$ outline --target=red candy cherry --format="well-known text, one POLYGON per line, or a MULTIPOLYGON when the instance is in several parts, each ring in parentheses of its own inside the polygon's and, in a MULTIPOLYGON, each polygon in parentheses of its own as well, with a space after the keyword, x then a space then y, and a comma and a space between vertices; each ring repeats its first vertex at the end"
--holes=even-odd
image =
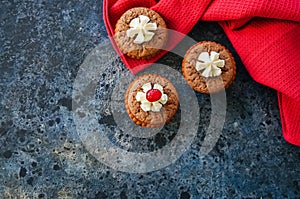
POLYGON ((161 98, 162 94, 160 90, 156 89, 152 89, 148 91, 147 91, 146 95, 146 99, 150 102, 154 102, 159 100, 161 98))

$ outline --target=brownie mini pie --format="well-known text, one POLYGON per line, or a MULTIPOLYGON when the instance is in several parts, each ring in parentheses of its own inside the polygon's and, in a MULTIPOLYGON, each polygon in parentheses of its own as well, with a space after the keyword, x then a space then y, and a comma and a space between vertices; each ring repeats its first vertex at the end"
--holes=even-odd
POLYGON ((154 11, 147 8, 137 7, 138 8, 133 8, 125 12, 118 21, 115 28, 115 36, 114 34, 115 41, 120 50, 129 57, 137 59, 148 59, 153 57, 157 55, 163 48, 167 40, 167 33, 166 24, 160 15, 154 11))
POLYGON ((194 45, 189 49, 184 57, 182 64, 182 72, 185 79, 190 86, 196 91, 207 94, 219 92, 225 88, 228 88, 235 78, 236 72, 236 64, 234 59, 232 55, 227 48, 217 43, 209 41, 204 41, 198 43, 194 45))
POLYGON ((148 74, 139 77, 132 81, 128 88, 126 92, 125 100, 125 104, 127 112, 129 116, 136 124, 141 126, 146 127, 154 128, 162 126, 166 123, 170 121, 177 111, 179 104, 177 91, 171 82, 165 78, 159 75, 153 74, 148 74))

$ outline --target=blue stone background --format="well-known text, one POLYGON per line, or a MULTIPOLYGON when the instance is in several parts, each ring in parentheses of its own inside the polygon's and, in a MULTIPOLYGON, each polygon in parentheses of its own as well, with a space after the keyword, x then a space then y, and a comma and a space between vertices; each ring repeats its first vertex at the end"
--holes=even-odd
MULTIPOLYGON (((222 134, 213 150, 207 156, 200 158, 198 154, 206 124, 209 120, 210 110, 210 96, 197 94, 200 106, 200 125, 198 134, 189 149, 173 164, 163 169, 143 174, 126 173, 114 170, 97 161, 85 148, 78 136, 72 117, 72 86, 78 70, 87 55, 100 43, 108 39, 102 18, 102 1, 98 1, 18 0, 2 0, 0 7, 0 198, 163 198, 300 198, 300 149, 284 141, 281 131, 276 92, 253 81, 230 43, 217 23, 209 22, 199 22, 189 35, 197 41, 208 40, 216 41, 228 47, 233 53, 237 62, 237 78, 227 91, 227 116, 222 134)), ((169 53, 159 61, 180 71, 181 58, 169 53)), ((112 90, 109 79, 103 78, 99 85, 99 92, 105 95, 112 90)), ((107 74, 121 73, 127 70, 120 60, 112 66, 107 74)), ((162 136, 153 140, 155 144, 168 143, 162 136)), ((101 120, 100 122, 112 124, 111 120, 101 120)))

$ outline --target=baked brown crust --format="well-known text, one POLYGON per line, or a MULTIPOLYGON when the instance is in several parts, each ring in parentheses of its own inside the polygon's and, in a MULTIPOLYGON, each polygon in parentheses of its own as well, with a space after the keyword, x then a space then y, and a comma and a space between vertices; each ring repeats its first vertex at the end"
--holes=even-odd
POLYGON ((194 45, 189 49, 184 57, 182 64, 182 72, 185 79, 190 86, 196 91, 207 94, 219 92, 225 88, 228 88, 235 78, 236 74, 236 63, 233 56, 227 48, 215 42, 207 41, 203 41, 194 45), (221 68, 222 74, 218 77, 209 77, 207 78, 202 76, 201 73, 196 70, 196 63, 201 52, 209 52, 214 51, 220 53, 220 59, 225 60, 225 66, 221 68))
POLYGON ((157 55, 165 45, 167 40, 167 35, 168 35, 166 23, 160 15, 154 11, 147 8, 140 7, 136 7, 131 9, 127 11, 121 16, 116 25, 114 38, 117 45, 123 53, 132 58, 137 59, 148 59, 153 57, 157 55), (149 16, 151 23, 157 23, 157 30, 152 32, 156 33, 150 41, 139 44, 134 43, 134 38, 127 37, 126 32, 130 28, 129 25, 132 19, 133 19, 141 15, 149 16))
POLYGON ((125 104, 127 112, 129 116, 136 124, 144 127, 148 127, 153 128, 160 127, 169 122, 177 112, 179 104, 178 98, 178 94, 175 87, 173 85, 169 80, 159 75, 155 74, 148 74, 141 76, 132 81, 128 88, 126 92, 125 99, 125 104), (167 103, 163 105, 160 112, 154 112, 150 111, 146 112, 140 108, 141 102, 136 101, 136 94, 141 91, 142 93, 142 86, 149 82, 153 85, 152 86, 156 83, 161 85, 165 94, 169 97, 167 103))

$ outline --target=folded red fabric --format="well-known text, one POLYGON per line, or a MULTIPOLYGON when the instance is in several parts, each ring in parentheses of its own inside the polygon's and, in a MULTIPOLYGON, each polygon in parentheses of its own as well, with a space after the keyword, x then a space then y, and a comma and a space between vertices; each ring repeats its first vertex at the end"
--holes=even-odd
POLYGON ((114 29, 117 21, 124 12, 133 7, 147 7, 159 13, 165 20, 169 29, 175 30, 184 34, 188 33, 199 20, 214 21, 218 21, 226 33, 250 74, 256 81, 277 90, 284 137, 288 142, 300 146, 300 60, 298 57, 300 53, 300 1, 290 0, 283 1, 281 0, 245 0, 240 2, 235 0, 156 0, 104 0, 103 15, 108 34, 116 50, 124 63, 132 73, 136 73, 144 68, 138 67, 142 65, 145 67, 161 58, 168 50, 173 48, 179 43, 182 38, 177 35, 170 35, 166 50, 162 52, 154 58, 147 60, 138 60, 132 59, 122 54, 116 46, 113 40, 114 29))

